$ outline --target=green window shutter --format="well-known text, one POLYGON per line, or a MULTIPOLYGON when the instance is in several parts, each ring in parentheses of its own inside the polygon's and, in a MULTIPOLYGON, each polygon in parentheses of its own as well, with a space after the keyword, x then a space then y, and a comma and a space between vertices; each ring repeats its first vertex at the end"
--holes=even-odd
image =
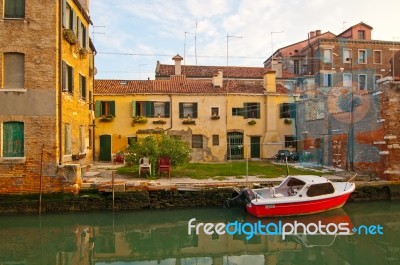
POLYGON ((110 101, 110 113, 109 114, 113 115, 115 117, 116 116, 115 113, 115 101, 110 101))
POLYGON ((283 104, 278 105, 280 106, 280 118, 284 118, 284 112, 283 114, 284 110, 283 104))
POLYGON ((164 113, 164 117, 169 118, 170 116, 170 102, 165 102, 164 109, 165 107, 164 113))
POLYGON ((248 103, 244 103, 244 111, 243 112, 244 118, 248 118, 248 116, 249 108, 248 103))
POLYGON ((24 123, 20 122, 5 122, 3 126, 4 130, 3 135, 3 156, 6 157, 24 157, 24 123))
POLYGON ((296 104, 294 103, 289 103, 289 108, 290 118, 296 118, 296 104))
POLYGON ((131 113, 132 117, 135 117, 136 115, 136 101, 132 101, 132 105, 131 103, 132 108, 131 113))
POLYGON ((183 107, 183 103, 179 103, 179 118, 184 118, 183 107))
POLYGON ((101 105, 101 101, 96 101, 95 104, 95 115, 96 117, 100 117, 102 113, 101 105))
POLYGON ((153 117, 154 115, 154 102, 148 101, 146 101, 145 104, 145 115, 142 115, 148 117, 153 117))
POLYGON ((67 65, 65 61, 62 61, 62 91, 64 92, 68 91, 67 84, 67 77, 68 79, 67 70, 67 65))
POLYGON ((198 116, 198 103, 193 103, 193 118, 197 118, 198 116))

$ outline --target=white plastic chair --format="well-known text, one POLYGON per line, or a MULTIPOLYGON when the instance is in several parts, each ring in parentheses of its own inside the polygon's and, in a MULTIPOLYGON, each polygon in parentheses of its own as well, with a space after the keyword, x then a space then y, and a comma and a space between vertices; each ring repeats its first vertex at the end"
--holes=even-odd
POLYGON ((151 164, 149 160, 149 158, 145 157, 142 158, 140 158, 139 163, 139 177, 140 177, 142 170, 150 173, 151 176, 151 164))

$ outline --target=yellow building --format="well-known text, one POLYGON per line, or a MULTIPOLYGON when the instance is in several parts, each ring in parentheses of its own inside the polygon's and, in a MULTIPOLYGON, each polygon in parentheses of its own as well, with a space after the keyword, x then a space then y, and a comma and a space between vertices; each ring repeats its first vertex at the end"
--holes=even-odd
POLYGON ((42 191, 47 192, 69 189, 81 174, 81 168, 92 162, 91 140, 92 122, 90 117, 93 86, 93 57, 95 49, 89 40, 89 24, 91 23, 88 12, 88 0, 66 0, 54 1, 50 0, 14 1, 0 0, 0 12, 2 19, 0 26, 0 104, 0 192, 6 193, 21 192, 37 192, 41 190, 39 179, 42 179, 42 191))
POLYGON ((94 96, 96 103, 96 128, 95 132, 96 144, 96 160, 110 161, 116 153, 124 150, 128 146, 129 141, 152 134, 165 133, 180 138, 192 147, 192 161, 222 161, 248 158, 259 159, 272 157, 281 149, 295 150, 294 119, 290 115, 290 108, 298 95, 292 94, 282 85, 276 84, 275 71, 267 70, 262 79, 255 79, 250 82, 224 78, 223 70, 218 70, 212 79, 189 79, 182 75, 179 62, 174 70, 176 74, 167 79, 136 81, 138 80, 95 80, 94 96))

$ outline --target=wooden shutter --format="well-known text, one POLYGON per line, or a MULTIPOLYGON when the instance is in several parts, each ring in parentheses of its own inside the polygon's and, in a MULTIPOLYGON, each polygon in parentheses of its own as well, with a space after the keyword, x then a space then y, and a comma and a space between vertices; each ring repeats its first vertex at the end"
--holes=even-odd
POLYGON ((153 117, 154 115, 154 102, 148 101, 146 101, 145 104, 145 115, 142 115, 148 117, 153 117))
POLYGON ((71 11, 73 15, 72 16, 72 29, 77 37, 78 37, 77 32, 78 32, 77 29, 77 15, 75 11, 71 8, 71 11))
POLYGON ((62 0, 62 26, 65 28, 67 28, 66 21, 66 0, 62 0))
POLYGON ((193 103, 193 118, 197 118, 198 116, 198 103, 193 103))
POLYGON ((95 117, 100 117, 102 113, 102 104, 101 104, 102 102, 100 101, 96 101, 95 104, 95 117))
POLYGON ((248 118, 249 117, 248 112, 249 114, 249 104, 248 103, 244 103, 244 111, 243 112, 244 118, 248 118))
POLYGON ((6 157, 24 157, 24 123, 22 122, 5 122, 3 126, 3 156, 6 157))
POLYGON ((296 103, 289 103, 289 108, 290 118, 296 118, 296 103))
POLYGON ((116 116, 115 113, 115 101, 111 101, 109 102, 110 106, 109 104, 110 110, 109 114, 113 115, 115 117, 116 116))
POLYGON ((183 107, 183 103, 179 103, 179 118, 184 118, 183 107))
POLYGON ((170 102, 165 102, 164 109, 165 107, 164 112, 164 117, 169 118, 170 116, 170 102))
POLYGON ((67 92, 68 91, 67 84, 67 77, 68 79, 67 70, 67 65, 65 61, 62 61, 62 90, 63 92, 67 92))
POLYGON ((136 101, 132 101, 132 105, 131 103, 132 108, 131 112, 131 116, 134 117, 136 116, 136 101))

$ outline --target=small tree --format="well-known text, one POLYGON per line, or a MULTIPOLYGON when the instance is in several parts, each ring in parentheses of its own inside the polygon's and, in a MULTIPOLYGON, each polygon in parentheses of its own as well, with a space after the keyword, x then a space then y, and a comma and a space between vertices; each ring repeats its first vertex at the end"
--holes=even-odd
POLYGON ((140 158, 144 157, 148 157, 150 159, 153 169, 157 164, 159 157, 166 157, 170 159, 172 166, 183 164, 189 161, 190 156, 191 152, 191 148, 185 143, 179 139, 173 138, 164 134, 160 136, 149 136, 140 139, 136 142, 131 142, 129 147, 125 151, 125 160, 128 165, 138 165, 140 158))

